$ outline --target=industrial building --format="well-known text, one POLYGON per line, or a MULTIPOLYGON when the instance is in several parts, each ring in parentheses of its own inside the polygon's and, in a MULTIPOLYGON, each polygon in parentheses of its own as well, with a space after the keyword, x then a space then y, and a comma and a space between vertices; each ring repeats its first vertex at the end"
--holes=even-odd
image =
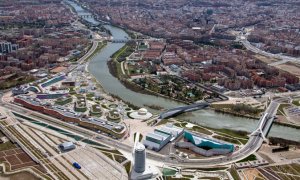
POLYGON ((183 129, 172 125, 173 124, 166 124, 168 125, 155 129, 153 133, 149 133, 147 134, 143 143, 148 149, 151 149, 157 151, 161 150, 165 145, 171 141, 172 141, 182 134, 184 132, 183 129))

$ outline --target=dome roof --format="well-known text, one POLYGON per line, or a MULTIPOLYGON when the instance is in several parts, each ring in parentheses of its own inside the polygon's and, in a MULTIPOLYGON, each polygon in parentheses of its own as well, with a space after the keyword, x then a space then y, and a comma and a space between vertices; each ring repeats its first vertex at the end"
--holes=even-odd
POLYGON ((148 112, 148 110, 144 108, 140 108, 138 111, 139 114, 147 114, 148 112))
POLYGON ((143 112, 147 113, 149 111, 147 109, 143 108, 139 109, 139 112, 143 112))

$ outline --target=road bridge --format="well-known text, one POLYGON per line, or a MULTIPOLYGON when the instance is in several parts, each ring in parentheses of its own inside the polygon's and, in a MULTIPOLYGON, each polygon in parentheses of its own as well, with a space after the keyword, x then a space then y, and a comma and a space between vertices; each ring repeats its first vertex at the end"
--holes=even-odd
POLYGON ((124 38, 126 39, 112 39, 111 42, 114 43, 125 43, 131 41, 140 42, 146 40, 144 39, 128 39, 124 38))
POLYGON ((81 17, 79 18, 95 18, 98 16, 91 14, 82 14, 77 16, 81 17))
POLYGON ((131 40, 129 39, 114 39, 110 41, 113 43, 126 43, 131 40))

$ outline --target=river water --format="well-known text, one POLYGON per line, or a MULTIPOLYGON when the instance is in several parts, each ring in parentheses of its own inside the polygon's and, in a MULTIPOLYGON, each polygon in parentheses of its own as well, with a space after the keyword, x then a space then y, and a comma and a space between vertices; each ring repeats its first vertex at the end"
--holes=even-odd
MULTIPOLYGON (((106 92, 117 95, 124 100, 141 107, 145 104, 152 104, 160 106, 166 109, 176 107, 184 105, 182 104, 165 98, 142 94, 132 91, 123 86, 118 80, 110 74, 107 64, 107 60, 109 59, 111 55, 117 51, 125 45, 124 43, 108 43, 107 46, 102 49, 90 62, 88 68, 89 72, 94 75, 97 80, 99 81, 106 92)), ((256 128, 258 121, 256 120, 219 113, 209 109, 205 109, 189 113, 179 116, 179 118, 184 120, 188 120, 197 124, 209 127, 216 128, 225 128, 235 130, 241 130, 250 132, 256 128)), ((300 130, 293 128, 276 125, 273 125, 270 131, 269 136, 279 137, 292 140, 300 141, 300 130)), ((114 39, 123 39, 129 35, 123 30, 119 28, 109 25, 105 25, 105 29, 106 28, 110 30, 114 39)), ((77 12, 79 14, 87 14, 89 13, 81 8, 81 7, 74 3, 71 4, 77 12)), ((86 18, 86 20, 97 25, 99 23, 93 18, 86 18)))

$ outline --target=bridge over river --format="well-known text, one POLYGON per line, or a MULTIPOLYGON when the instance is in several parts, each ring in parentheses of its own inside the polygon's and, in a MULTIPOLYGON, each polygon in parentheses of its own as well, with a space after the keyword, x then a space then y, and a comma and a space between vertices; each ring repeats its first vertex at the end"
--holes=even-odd
POLYGON ((205 102, 198 102, 200 103, 195 103, 190 105, 177 107, 176 108, 170 109, 160 114, 159 118, 157 119, 161 120, 167 118, 176 116, 185 112, 187 112, 203 109, 209 106, 209 103, 205 102))

